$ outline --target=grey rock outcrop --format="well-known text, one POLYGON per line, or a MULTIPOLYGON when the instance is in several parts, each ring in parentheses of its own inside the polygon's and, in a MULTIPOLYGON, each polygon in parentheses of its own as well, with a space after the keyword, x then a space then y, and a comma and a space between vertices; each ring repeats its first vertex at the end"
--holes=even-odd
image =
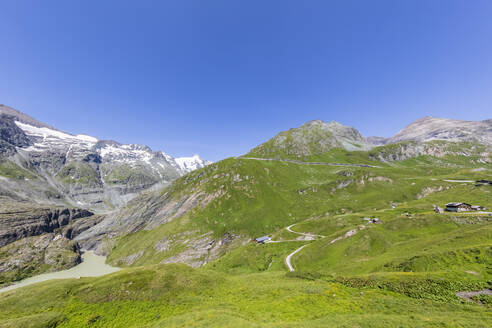
POLYGON ((0 114, 0 155, 6 156, 10 156, 16 153, 16 147, 27 147, 31 144, 29 139, 22 129, 19 128, 15 123, 15 119, 13 116, 9 116, 5 114, 0 114))
POLYGON ((415 121, 400 131, 394 136, 388 139, 386 143, 396 143, 404 141, 413 141, 424 142, 434 140, 441 140, 457 142, 475 142, 486 145, 492 146, 492 120, 476 121, 468 121, 439 118, 429 116, 415 121))
POLYGON ((27 209, 4 211, 0 212, 0 248, 23 238, 54 232, 57 229, 65 226, 78 219, 90 216, 94 213, 82 209, 62 208, 35 208, 31 209, 27 209))
POLYGON ((371 144, 378 146, 379 145, 383 145, 387 143, 389 138, 380 137, 374 136, 370 136, 372 137, 367 137, 367 141, 371 144))
POLYGON ((431 141, 427 142, 407 141, 391 145, 391 148, 385 147, 377 147, 372 150, 369 155, 372 159, 384 162, 402 161, 420 156, 430 156, 438 158, 442 158, 449 155, 456 156, 475 157, 478 164, 479 163, 487 163, 491 162, 492 147, 484 147, 479 144, 472 144, 464 146, 454 143, 444 142, 446 143, 434 142, 431 141))
POLYGON ((54 128, 33 118, 28 115, 21 112, 13 108, 0 104, 0 115, 5 115, 13 117, 17 121, 37 127, 41 128, 44 127, 52 129, 54 129, 54 128))
POLYGON ((37 236, 33 236, 21 239, 1 248, 2 260, 0 263, 0 286, 8 284, 12 282, 26 278, 33 275, 49 271, 56 271, 70 268, 81 262, 81 253, 77 243, 54 233, 48 233, 37 236))

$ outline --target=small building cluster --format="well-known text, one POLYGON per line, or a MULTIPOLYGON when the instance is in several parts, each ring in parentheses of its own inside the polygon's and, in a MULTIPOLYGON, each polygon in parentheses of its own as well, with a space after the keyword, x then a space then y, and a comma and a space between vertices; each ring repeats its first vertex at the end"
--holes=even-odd
POLYGON ((263 244, 268 242, 272 240, 271 239, 269 236, 262 236, 264 237, 259 237, 254 239, 254 242, 258 244, 263 244))
POLYGON ((482 206, 478 205, 472 205, 467 203, 457 202, 454 202, 446 204, 446 211, 453 212, 457 212, 476 211, 480 211, 486 209, 482 206))

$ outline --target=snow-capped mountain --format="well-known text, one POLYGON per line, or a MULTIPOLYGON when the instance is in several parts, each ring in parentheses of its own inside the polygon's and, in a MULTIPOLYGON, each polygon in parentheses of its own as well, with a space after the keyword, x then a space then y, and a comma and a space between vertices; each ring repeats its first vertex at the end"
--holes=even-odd
POLYGON ((161 151, 154 151, 145 145, 123 144, 108 140, 103 140, 83 134, 73 135, 56 129, 38 121, 14 109, 0 105, 0 154, 20 171, 30 172, 31 179, 45 181, 45 184, 37 184, 35 188, 24 186, 29 178, 19 181, 0 184, 0 194, 4 188, 11 196, 42 201, 67 202, 77 206, 84 206, 92 209, 109 208, 123 204, 140 192, 149 188, 165 185, 182 175, 209 164, 197 155, 192 157, 176 159, 161 151), (13 142, 18 139, 23 142, 13 142))
POLYGON ((191 157, 183 157, 175 158, 175 160, 179 167, 183 172, 189 172, 206 166, 212 164, 212 162, 207 160, 202 159, 199 155, 196 154, 191 157))

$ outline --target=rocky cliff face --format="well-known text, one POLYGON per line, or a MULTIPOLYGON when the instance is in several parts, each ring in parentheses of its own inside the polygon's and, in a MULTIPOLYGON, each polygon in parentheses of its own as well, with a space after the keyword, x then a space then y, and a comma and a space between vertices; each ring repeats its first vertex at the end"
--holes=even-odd
POLYGON ((80 262, 80 245, 72 238, 101 221, 101 217, 95 216, 90 212, 84 209, 70 208, 41 207, 27 202, 14 202, 4 197, 0 197, 0 285, 5 284, 47 271, 53 271, 70 268, 80 262))
POLYGON ((21 207, 15 203, 15 208, 5 209, 5 204, 0 211, 0 248, 25 237, 35 236, 47 233, 51 233, 58 229, 63 227, 79 219, 93 215, 94 214, 84 209, 61 208, 41 208, 21 207))
POLYGON ((79 263, 81 259, 81 254, 77 243, 54 233, 48 233, 37 236, 33 236, 21 239, 0 248, 0 254, 2 259, 0 262, 0 286, 6 285, 12 282, 20 280, 43 272, 56 271, 70 268, 79 263))
POLYGON ((10 156, 16 153, 16 147, 28 147, 30 143, 29 139, 22 129, 19 128, 15 123, 15 117, 4 114, 0 114, 0 155, 6 156, 10 156))

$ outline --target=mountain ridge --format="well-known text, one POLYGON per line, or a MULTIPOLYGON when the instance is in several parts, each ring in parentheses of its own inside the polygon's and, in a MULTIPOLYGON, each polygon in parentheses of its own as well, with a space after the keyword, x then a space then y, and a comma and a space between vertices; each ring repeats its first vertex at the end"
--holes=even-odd
POLYGON ((405 127, 388 140, 388 143, 394 143, 411 140, 418 141, 442 140, 455 141, 472 141, 492 145, 492 119, 480 121, 472 121, 458 120, 426 116, 411 123, 405 127))
POLYGON ((292 159, 314 156, 327 152, 335 148, 339 148, 350 151, 367 150, 380 146, 409 141, 414 141, 422 143, 438 140, 457 142, 475 142, 492 147, 492 119, 480 121, 464 121, 426 116, 407 125, 393 136, 388 138, 376 136, 364 137, 357 129, 342 124, 336 121, 323 122, 321 119, 309 121, 295 128, 280 132, 275 136, 251 150, 246 156, 269 157, 275 158, 284 157, 292 159))
POLYGON ((71 134, 51 127, 15 109, 1 105, 0 110, 0 152, 3 165, 17 172, 29 172, 30 179, 12 179, 0 186, 0 192, 15 198, 28 199, 42 203, 63 205, 66 201, 73 206, 81 206, 95 211, 106 210, 122 205, 142 191, 156 185, 166 185, 176 178, 210 163, 197 156, 186 158, 175 158, 162 151, 154 151, 146 145, 124 144, 110 140, 103 140, 83 134, 71 134), (34 180, 48 182, 43 184, 33 182, 34 180))

